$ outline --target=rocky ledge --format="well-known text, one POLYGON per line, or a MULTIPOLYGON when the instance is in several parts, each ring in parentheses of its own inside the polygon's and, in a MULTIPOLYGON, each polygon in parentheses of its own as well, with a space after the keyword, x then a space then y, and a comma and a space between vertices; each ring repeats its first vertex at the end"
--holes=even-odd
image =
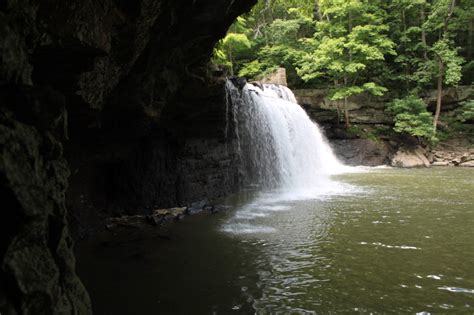
MULTIPOLYGON (((365 94, 349 97, 347 106, 352 127, 346 130, 340 120, 342 115, 341 110, 343 104, 339 101, 330 100, 327 94, 328 90, 306 89, 298 89, 294 91, 298 101, 307 112, 309 116, 321 126, 339 158, 348 165, 363 165, 367 166, 386 165, 397 167, 461 166, 472 166, 473 141, 466 136, 445 141, 434 148, 422 147, 413 139, 393 132, 393 121, 386 111, 386 104, 396 97, 390 94, 380 97, 376 97, 365 94)), ((453 117, 462 102, 471 97, 474 89, 470 86, 462 86, 455 88, 444 89, 443 100, 443 117, 453 117)), ((436 94, 432 91, 423 96, 430 110, 433 110, 436 100, 436 94)), ((466 122, 467 125, 473 122, 466 122)))
POLYGON ((470 167, 474 167, 474 147, 465 139, 452 139, 452 140, 441 144, 431 151, 429 152, 427 156, 432 166, 451 166, 470 167))
POLYGON ((138 215, 124 216, 109 218, 105 220, 105 225, 108 230, 114 230, 118 228, 141 228, 150 226, 154 226, 158 227, 166 223, 170 222, 183 220, 186 216, 190 216, 200 214, 216 214, 226 209, 226 206, 217 206, 209 204, 207 200, 192 203, 189 207, 178 207, 162 209, 155 209, 148 215, 138 215))

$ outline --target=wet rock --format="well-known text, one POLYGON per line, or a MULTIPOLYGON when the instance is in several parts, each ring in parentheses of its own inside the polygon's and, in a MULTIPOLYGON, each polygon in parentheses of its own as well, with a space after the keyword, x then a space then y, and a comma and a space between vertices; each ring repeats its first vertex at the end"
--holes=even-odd
POLYGON ((470 143, 467 139, 459 139, 455 138, 446 141, 440 144, 434 149, 431 152, 433 164, 436 163, 436 165, 442 165, 446 164, 456 166, 460 166, 463 164, 468 163, 469 166, 469 162, 474 160, 474 155, 471 151, 472 149, 470 143))
POLYGON ((128 227, 141 228, 151 224, 152 225, 160 225, 165 222, 183 219, 186 213, 187 207, 174 207, 176 208, 159 209, 155 210, 149 215, 139 215, 123 216, 114 218, 110 218, 106 219, 105 224, 108 229, 113 229, 117 227, 128 227))
POLYGON ((261 89, 262 90, 264 90, 264 86, 261 82, 255 81, 249 83, 261 89))
POLYGON ((409 168, 416 167, 429 167, 430 163, 427 158, 425 154, 426 153, 424 149, 419 146, 411 149, 404 148, 400 148, 397 152, 393 157, 391 161, 391 165, 395 167, 409 168))
POLYGON ((208 205, 204 207, 203 210, 209 213, 213 213, 214 207, 215 206, 209 205, 208 205))
POLYGON ((449 166, 449 162, 445 161, 436 161, 431 164, 433 166, 449 166))
POLYGON ((110 218, 106 219, 105 224, 108 229, 113 229, 119 226, 122 227, 129 227, 138 228, 142 227, 148 223, 147 218, 146 216, 142 215, 134 215, 132 216, 125 216, 114 218, 110 218))
POLYGON ((230 208, 230 206, 222 205, 217 205, 215 206, 214 206, 211 213, 215 214, 218 213, 222 212, 230 208))
POLYGON ((474 167, 474 161, 470 161, 466 162, 459 164, 460 167, 474 167))
POLYGON ((154 210, 150 216, 149 215, 149 220, 156 225, 159 225, 167 221, 178 220, 183 219, 187 209, 186 207, 174 207, 176 208, 160 209, 154 210))
POLYGON ((164 221, 164 216, 158 215, 151 215, 147 217, 149 222, 153 225, 161 225, 164 221))
POLYGON ((186 211, 188 215, 194 215, 202 212, 206 206, 208 206, 209 201, 206 199, 192 203, 190 207, 186 211))
POLYGON ((193 215, 201 213, 204 210, 201 208, 197 208, 191 207, 187 209, 187 214, 189 215, 193 215))
POLYGON ((345 140, 336 140, 332 143, 336 154, 343 162, 349 165, 355 165, 374 166, 387 164, 389 161, 389 156, 392 151, 389 144, 383 141, 377 142, 367 139, 349 139, 345 140))
POLYGON ((185 213, 187 209, 187 207, 174 207, 176 208, 162 209, 158 209, 153 211, 153 215, 163 215, 161 216, 167 215, 171 215, 175 217, 176 217, 185 213))
POLYGON ((230 81, 239 89, 243 89, 247 82, 245 78, 233 76, 234 77, 230 77, 230 81))
POLYGON ((460 158, 460 162, 463 163, 467 162, 471 160, 474 160, 470 154, 468 153, 464 153, 460 158))

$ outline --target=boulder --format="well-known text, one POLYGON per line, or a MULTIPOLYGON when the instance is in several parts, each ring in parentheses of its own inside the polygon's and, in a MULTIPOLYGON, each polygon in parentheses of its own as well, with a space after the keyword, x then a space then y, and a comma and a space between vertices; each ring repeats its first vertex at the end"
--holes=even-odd
POLYGON ((158 209, 153 211, 153 215, 163 215, 161 216, 170 215, 176 217, 185 213, 187 209, 187 207, 174 207, 176 208, 162 209, 158 209))
POLYGON ((391 165, 395 167, 409 168, 414 167, 429 167, 430 163, 425 155, 425 150, 418 146, 412 149, 400 148, 397 152, 393 157, 391 161, 391 165))
POLYGON ((160 225, 162 223, 166 221, 178 220, 182 220, 184 218, 187 208, 188 207, 174 207, 176 208, 160 209, 154 210, 150 216, 148 217, 151 222, 156 225, 160 225))
POLYGON ((205 199, 200 201, 194 202, 192 203, 188 209, 187 207, 186 213, 189 215, 194 215, 199 213, 203 211, 205 207, 209 205, 209 203, 207 199, 205 199))
POLYGON ((470 161, 459 164, 458 166, 463 167, 474 167, 474 160, 472 161, 470 161))
POLYGON ((339 159, 346 164, 351 165, 377 166, 386 164, 389 160, 389 156, 391 152, 390 145, 383 141, 378 142, 368 139, 348 139, 344 140, 334 140, 332 143, 334 150, 339 159))
POLYGON ((436 161, 431 164, 433 166, 449 166, 449 162, 445 161, 436 161))
POLYGON ((463 163, 467 162, 471 160, 473 160, 472 155, 468 154, 470 153, 465 152, 461 157, 460 160, 461 158, 461 163, 463 163))
POLYGON ((146 224, 147 224, 147 217, 143 215, 133 215, 131 216, 125 216, 113 218, 110 218, 106 219, 105 224, 108 229, 112 229, 118 227, 116 226, 139 228, 146 224))

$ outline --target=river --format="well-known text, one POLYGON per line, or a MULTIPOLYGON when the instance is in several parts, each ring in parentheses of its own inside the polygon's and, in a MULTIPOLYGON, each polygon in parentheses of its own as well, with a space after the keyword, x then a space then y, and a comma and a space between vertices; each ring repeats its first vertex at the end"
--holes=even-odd
POLYGON ((332 182, 338 189, 327 189, 313 198, 275 192, 262 195, 241 194, 225 201, 230 207, 227 211, 213 215, 197 215, 152 231, 132 230, 114 234, 108 232, 93 240, 78 243, 78 271, 91 295, 96 314, 287 314, 396 312, 401 313, 438 312, 474 313, 474 170, 457 168, 408 169, 374 168, 357 172, 332 176, 332 182))

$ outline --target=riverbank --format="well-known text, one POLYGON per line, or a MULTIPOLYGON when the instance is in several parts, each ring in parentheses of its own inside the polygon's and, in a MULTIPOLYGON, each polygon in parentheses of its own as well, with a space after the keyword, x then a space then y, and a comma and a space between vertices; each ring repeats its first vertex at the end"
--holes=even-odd
MULTIPOLYGON (((299 104, 303 107, 311 118, 321 126, 339 158, 348 165, 364 165, 368 166, 387 165, 398 167, 460 166, 469 167, 474 167, 474 126, 471 121, 459 122, 454 119, 462 103, 469 98, 472 93, 472 86, 461 86, 445 90, 442 99, 444 106, 441 115, 444 120, 440 125, 439 137, 440 141, 434 145, 421 145, 417 139, 393 131, 393 121, 387 110, 387 106, 396 96, 388 94, 382 97, 376 97, 364 94, 349 98, 347 105, 351 126, 347 129, 340 120, 342 102, 330 100, 327 95, 329 91, 313 89, 298 89, 294 91, 299 104)), ((436 102, 435 93, 426 93, 423 98, 429 109, 433 109, 436 102)))
POLYGON ((336 154, 342 161, 348 165, 359 165, 370 166, 387 165, 395 167, 424 167, 439 166, 462 167, 474 167, 474 146, 465 138, 457 138, 444 141, 433 147, 419 145, 411 143, 404 143, 381 139, 371 139, 358 138, 354 139, 330 139, 331 144, 336 154))

